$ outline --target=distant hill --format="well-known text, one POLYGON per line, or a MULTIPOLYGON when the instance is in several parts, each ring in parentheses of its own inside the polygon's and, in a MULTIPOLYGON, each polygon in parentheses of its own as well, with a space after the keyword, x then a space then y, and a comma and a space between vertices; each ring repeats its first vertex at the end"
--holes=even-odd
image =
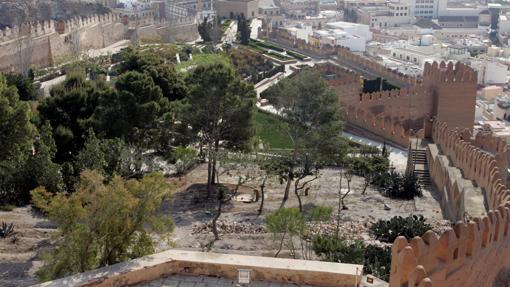
POLYGON ((110 9, 100 4, 93 0, 0 0, 0 28, 3 28, 7 26, 11 27, 27 21, 38 21, 54 19, 55 20, 64 20, 78 16, 86 16, 94 14, 102 14, 110 12, 110 9))

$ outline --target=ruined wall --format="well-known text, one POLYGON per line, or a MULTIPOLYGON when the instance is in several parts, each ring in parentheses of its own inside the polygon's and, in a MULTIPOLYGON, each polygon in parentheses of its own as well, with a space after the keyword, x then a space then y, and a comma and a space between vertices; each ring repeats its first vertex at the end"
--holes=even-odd
MULTIPOLYGON (((451 129, 444 123, 436 121, 432 128, 432 138, 439 147, 444 155, 448 156, 454 166, 461 170, 464 177, 471 180, 484 191, 489 209, 486 216, 476 217, 466 223, 459 221, 454 227, 437 236, 431 230, 421 237, 416 237, 409 242, 403 237, 397 238, 393 245, 392 254, 392 263, 390 279, 390 287, 432 287, 491 286, 500 272, 510 267, 510 237, 509 233, 510 223, 510 192, 502 182, 500 176, 496 161, 495 156, 482 151, 468 140, 464 140, 460 132, 451 129)), ((432 180, 441 180, 441 173, 431 173, 432 180)), ((507 153, 505 148, 499 152, 507 153)), ((456 191, 450 192, 455 195, 456 191)))

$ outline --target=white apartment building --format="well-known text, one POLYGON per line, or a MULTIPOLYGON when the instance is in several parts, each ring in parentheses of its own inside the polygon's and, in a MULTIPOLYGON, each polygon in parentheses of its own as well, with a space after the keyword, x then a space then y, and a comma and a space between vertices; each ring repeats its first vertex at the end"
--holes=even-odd
POLYGON ((372 39, 372 33, 368 25, 340 21, 338 22, 331 22, 326 24, 327 29, 338 29, 359 37, 365 39, 365 41, 371 41, 372 39))
POLYGON ((473 69, 477 71, 478 79, 478 84, 483 85, 489 85, 498 84, 500 85, 505 84, 509 81, 507 79, 508 67, 504 64, 494 61, 487 59, 480 60, 472 60, 470 65, 473 69))

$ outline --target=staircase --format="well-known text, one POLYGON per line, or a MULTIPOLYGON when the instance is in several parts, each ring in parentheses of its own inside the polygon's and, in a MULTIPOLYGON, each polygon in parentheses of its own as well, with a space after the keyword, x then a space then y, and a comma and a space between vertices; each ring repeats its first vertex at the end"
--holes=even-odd
POLYGON ((420 185, 425 186, 430 186, 431 182, 428 166, 426 154, 426 144, 420 139, 412 139, 409 147, 408 156, 407 172, 414 172, 417 178, 420 185))

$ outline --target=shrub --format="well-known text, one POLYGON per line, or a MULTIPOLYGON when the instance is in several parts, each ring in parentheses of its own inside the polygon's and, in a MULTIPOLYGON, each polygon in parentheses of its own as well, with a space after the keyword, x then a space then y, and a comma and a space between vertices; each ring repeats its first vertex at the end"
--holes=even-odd
POLYGON ((381 247, 373 245, 368 245, 365 250, 364 259, 364 273, 371 274, 385 281, 389 282, 389 276, 391 269, 391 247, 389 246, 381 247))
POLYGON ((305 217, 306 221, 310 222, 315 221, 326 221, 330 219, 333 212, 333 208, 329 206, 315 206, 305 211, 305 217))
POLYGON ((271 52, 264 53, 267 55, 283 61, 292 60, 293 60, 292 58, 281 54, 270 51, 271 52))
POLYGON ((75 192, 71 194, 63 193, 52 194, 47 192, 42 188, 32 191, 34 203, 37 207, 47 214, 50 219, 58 225, 60 239, 56 243, 56 247, 43 256, 44 264, 38 272, 42 280, 49 280, 93 269, 146 255, 154 252, 155 243, 151 233, 155 233, 165 239, 174 226, 171 219, 159 213, 159 208, 164 200, 170 195, 170 188, 162 174, 151 174, 139 179, 124 180, 119 177, 114 177, 109 183, 105 184, 104 179, 98 172, 86 170, 82 173, 75 192))
POLYGON ((299 53, 288 50, 287 49, 286 54, 291 56, 295 58, 303 61, 304 60, 308 58, 308 57, 305 56, 299 53))
POLYGON ((357 240, 350 242, 345 239, 341 237, 337 237, 333 235, 317 235, 313 240, 312 244, 312 248, 316 255, 317 255, 326 261, 333 262, 337 262, 357 264, 362 264, 365 245, 362 240, 357 240))
POLYGON ((255 42, 257 46, 258 46, 269 49, 280 52, 284 52, 285 50, 271 43, 258 41, 259 42, 255 42))
POLYGON ((10 223, 2 222, 0 226, 0 238, 7 238, 7 237, 15 235, 14 227, 14 223, 10 223))
POLYGON ((317 255, 326 261, 333 262, 339 262, 355 264, 364 264, 364 273, 372 274, 377 277, 386 281, 388 281, 391 267, 391 248, 388 246, 384 247, 380 247, 373 245, 366 246, 361 240, 355 240, 350 242, 344 238, 331 235, 320 235, 315 237, 312 243, 312 248, 317 255))
POLYGON ((392 171, 383 175, 382 174, 383 178, 378 179, 385 195, 391 198, 406 199, 412 199, 417 196, 421 197, 423 194, 416 175, 412 174, 400 174, 396 172, 392 171))
POLYGON ((380 241, 389 243, 393 243, 395 239, 399 236, 405 236, 408 240, 413 238, 416 236, 422 236, 424 233, 432 228, 427 222, 426 224, 426 219, 421 215, 413 215, 403 218, 405 217, 398 216, 394 217, 389 220, 380 220, 372 225, 370 228, 370 232, 380 241))

